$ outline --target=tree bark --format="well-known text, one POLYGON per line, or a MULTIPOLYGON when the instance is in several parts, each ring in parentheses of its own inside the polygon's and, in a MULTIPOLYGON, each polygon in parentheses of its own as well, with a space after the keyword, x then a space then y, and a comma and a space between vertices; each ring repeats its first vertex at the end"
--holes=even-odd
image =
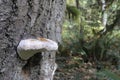
POLYGON ((61 42, 61 29, 62 23, 65 7, 65 0, 0 0, 0 80, 52 80, 53 78, 54 72, 57 67, 56 63, 55 62, 55 52, 44 52, 38 53, 26 61, 21 60, 17 54, 16 48, 20 41, 20 40, 24 39, 40 37, 43 37, 51 39, 59 43, 61 42))
POLYGON ((102 23, 104 28, 103 33, 106 31, 106 27, 108 15, 106 9, 106 1, 105 0, 101 0, 102 4, 102 23))
POLYGON ((76 0, 76 6, 79 10, 80 7, 79 0, 76 0))

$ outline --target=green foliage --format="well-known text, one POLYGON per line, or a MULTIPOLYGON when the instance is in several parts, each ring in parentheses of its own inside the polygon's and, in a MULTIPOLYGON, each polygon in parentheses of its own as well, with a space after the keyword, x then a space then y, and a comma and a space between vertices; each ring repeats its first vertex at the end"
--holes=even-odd
MULTIPOLYGON (((80 7, 78 10, 75 6, 75 2, 73 1, 67 0, 67 5, 66 10, 67 8, 67 15, 69 16, 69 20, 67 17, 66 19, 63 26, 63 32, 62 32, 64 48, 67 48, 67 50, 70 50, 70 54, 76 54, 87 55, 88 58, 91 57, 96 60, 106 60, 109 55, 113 55, 117 57, 118 56, 119 55, 117 51, 120 49, 119 45, 119 41, 117 41, 120 37, 116 37, 115 34, 119 35, 119 30, 113 30, 109 32, 105 35, 102 35, 98 33, 104 28, 101 21, 102 15, 101 6, 102 6, 99 1, 93 0, 89 1, 89 0, 82 1, 84 0, 79 0, 80 2, 80 7), (79 19, 77 23, 73 21, 75 20, 76 20, 79 19), (71 16, 73 20, 72 22, 71 20, 71 16), (94 6, 96 7, 91 7, 94 6), (111 51, 112 49, 112 53, 111 51)), ((108 13, 112 11, 113 12, 117 10, 118 10, 118 5, 120 4, 116 3, 119 1, 108 1, 107 4, 110 7, 107 7, 107 11, 109 16, 108 24, 112 24, 111 23, 114 19, 114 17, 115 13, 108 13)))
MULTIPOLYGON (((120 80, 119 74, 114 73, 112 69, 114 69, 118 71, 118 68, 120 71, 120 33, 119 22, 120 20, 116 21, 119 24, 113 24, 115 20, 116 19, 117 11, 119 11, 120 9, 120 0, 107 0, 106 12, 108 15, 107 27, 109 28, 110 27, 108 26, 112 24, 116 26, 112 26, 111 30, 107 32, 105 33, 107 34, 101 34, 101 32, 104 28, 102 25, 102 7, 101 0, 79 0, 79 8, 76 8, 75 1, 76 0, 67 0, 66 10, 66 14, 63 26, 62 35, 63 41, 60 48, 60 57, 62 54, 62 57, 68 58, 70 58, 65 61, 64 66, 65 68, 72 71, 72 74, 77 69, 81 71, 83 69, 83 71, 87 73, 88 74, 83 73, 85 76, 83 77, 88 76, 89 71, 91 72, 91 70, 85 70, 90 68, 87 64, 87 68, 86 68, 84 64, 83 68, 80 67, 83 64, 91 63, 91 69, 92 68, 94 68, 93 73, 93 74, 96 72, 97 76, 96 76, 92 78, 91 75, 90 76, 91 78, 88 79, 93 80, 120 80), (99 70, 98 72, 95 71, 99 70), (102 72, 101 70, 102 68, 102 72)), ((87 80, 80 77, 82 77, 81 74, 83 74, 80 71, 80 75, 78 74, 77 76, 77 73, 74 79, 71 80, 87 80)), ((117 18, 119 19, 119 13, 117 18)))
POLYGON ((67 4, 75 6, 75 0, 66 0, 66 4, 67 4))
POLYGON ((103 70, 99 72, 97 72, 97 76, 101 79, 107 77, 107 80, 120 80, 120 76, 118 76, 118 75, 114 73, 109 70, 105 69, 106 70, 103 70))
POLYGON ((71 19, 78 21, 79 19, 80 11, 74 6, 68 5, 66 6, 67 12, 67 14, 70 20, 71 19))
POLYGON ((69 52, 70 50, 70 54, 79 54, 88 56, 88 59, 91 55, 94 59, 96 58, 98 60, 104 60, 108 58, 112 55, 117 58, 119 56, 118 51, 119 49, 120 51, 120 42, 119 44, 120 36, 120 31, 118 30, 114 30, 111 32, 109 32, 105 35, 101 36, 98 32, 104 28, 100 26, 98 27, 91 27, 86 24, 84 24, 84 31, 81 35, 80 31, 80 27, 74 23, 72 23, 66 20, 63 27, 63 34, 62 32, 64 48, 66 48, 69 52), (112 49, 112 53, 111 51, 112 49))

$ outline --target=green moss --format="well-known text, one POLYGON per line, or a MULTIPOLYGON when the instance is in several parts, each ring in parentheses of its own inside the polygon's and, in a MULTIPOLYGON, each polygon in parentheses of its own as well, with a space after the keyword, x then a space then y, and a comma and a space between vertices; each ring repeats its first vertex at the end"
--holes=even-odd
POLYGON ((74 6, 67 5, 66 7, 69 18, 75 19, 79 19, 80 11, 74 6))

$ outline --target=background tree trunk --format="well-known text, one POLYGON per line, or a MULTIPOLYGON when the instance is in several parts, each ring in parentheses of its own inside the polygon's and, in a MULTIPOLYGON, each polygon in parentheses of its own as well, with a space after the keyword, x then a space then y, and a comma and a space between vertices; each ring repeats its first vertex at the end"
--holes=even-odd
POLYGON ((42 52, 40 55, 39 53, 35 55, 27 61, 22 61, 18 56, 16 50, 18 44, 21 39, 34 38, 39 37, 43 37, 51 39, 59 43, 60 41, 61 43, 61 31, 62 21, 64 13, 65 7, 65 0, 0 0, 0 80, 52 80, 55 68, 56 68, 55 59, 55 52, 42 52), (46 71, 47 69, 47 73, 46 71))

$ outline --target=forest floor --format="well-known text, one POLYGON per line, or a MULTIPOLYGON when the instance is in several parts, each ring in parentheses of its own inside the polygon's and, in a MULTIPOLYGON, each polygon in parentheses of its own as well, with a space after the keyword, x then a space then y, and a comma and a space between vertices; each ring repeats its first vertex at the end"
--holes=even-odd
POLYGON ((111 80, 107 78, 109 77, 103 75, 97 74, 99 73, 101 69, 108 69, 120 76, 120 71, 117 70, 116 67, 108 62, 102 62, 102 66, 97 64, 93 62, 86 62, 88 63, 83 62, 83 59, 79 56, 71 56, 73 57, 65 58, 67 57, 57 58, 56 61, 58 65, 58 67, 56 71, 54 80, 111 80))

